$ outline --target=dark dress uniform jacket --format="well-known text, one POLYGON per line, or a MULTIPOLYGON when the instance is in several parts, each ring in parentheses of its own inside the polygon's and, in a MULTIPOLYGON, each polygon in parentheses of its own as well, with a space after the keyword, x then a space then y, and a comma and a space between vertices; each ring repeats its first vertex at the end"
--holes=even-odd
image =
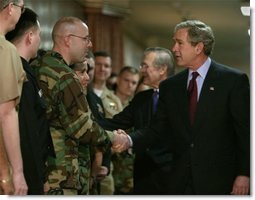
POLYGON ((46 118, 46 105, 39 88, 37 82, 36 78, 32 70, 27 61, 22 58, 22 63, 28 79, 23 85, 22 93, 20 102, 19 107, 19 122, 20 134, 21 150, 23 161, 24 174, 26 181, 28 185, 28 194, 32 194, 36 195, 40 194, 44 194, 43 190, 43 186, 45 178, 46 169, 45 167, 46 157, 50 154, 54 156, 53 146, 49 130, 48 122, 46 118))
POLYGON ((133 148, 138 152, 145 148, 148 143, 153 143, 156 137, 167 142, 173 153, 172 174, 167 178, 169 183, 169 194, 183 194, 187 179, 191 173, 193 186, 195 194, 214 194, 219 195, 226 194, 230 194, 235 177, 239 175, 244 175, 249 176, 250 172, 250 100, 249 81, 246 75, 238 71, 212 61, 202 87, 198 103, 196 117, 192 128, 189 122, 187 88, 188 69, 162 82, 160 86, 158 109, 154 119, 149 128, 138 131, 130 136, 134 143, 133 148))
MULTIPOLYGON (((134 194, 166 194, 165 187, 166 186, 165 177, 171 168, 171 164, 172 156, 170 152, 169 154, 168 148, 161 143, 155 143, 151 145, 147 145, 142 151, 135 152, 134 169, 134 194)), ((106 129, 110 130, 123 129, 125 130, 134 127, 135 130, 148 126, 153 116, 152 111, 152 101, 153 89, 148 90, 137 93, 127 107, 121 112, 117 114, 111 119, 103 120, 98 123, 106 129)))

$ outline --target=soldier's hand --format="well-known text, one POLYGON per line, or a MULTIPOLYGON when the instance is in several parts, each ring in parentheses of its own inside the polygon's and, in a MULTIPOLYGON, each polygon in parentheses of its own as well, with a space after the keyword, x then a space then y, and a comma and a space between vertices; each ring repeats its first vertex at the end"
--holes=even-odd
POLYGON ((50 189, 50 185, 49 185, 48 181, 44 183, 44 194, 47 194, 50 189))
POLYGON ((104 179, 107 175, 108 173, 108 168, 104 166, 101 166, 98 171, 96 178, 99 182, 100 181, 104 179))

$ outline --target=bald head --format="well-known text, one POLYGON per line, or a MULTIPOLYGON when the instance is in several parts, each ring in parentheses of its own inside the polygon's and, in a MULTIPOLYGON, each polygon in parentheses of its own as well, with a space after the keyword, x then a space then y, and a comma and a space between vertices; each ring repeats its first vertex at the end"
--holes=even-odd
POLYGON ((62 55, 62 56, 68 64, 69 65, 76 63, 83 62, 86 60, 86 56, 88 51, 92 46, 90 39, 88 26, 80 19, 76 17, 72 17, 70 16, 68 17, 63 17, 58 20, 54 26, 52 33, 53 45, 53 46, 52 50, 62 55))
POLYGON ((78 31, 79 27, 81 26, 85 26, 87 29, 87 26, 83 21, 78 18, 74 17, 63 17, 58 20, 54 26, 52 33, 52 38, 54 43, 56 43, 60 35, 61 36, 66 36, 72 34, 73 34, 78 31))

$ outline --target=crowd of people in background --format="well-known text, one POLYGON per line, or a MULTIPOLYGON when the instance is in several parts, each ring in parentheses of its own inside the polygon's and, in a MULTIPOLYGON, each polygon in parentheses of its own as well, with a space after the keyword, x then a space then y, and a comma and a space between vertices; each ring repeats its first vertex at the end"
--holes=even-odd
POLYGON ((53 49, 47 50, 39 49, 41 41, 40 35, 41 29, 37 14, 29 8, 25 8, 24 0, 0 0, 0 143, 0 195, 165 195, 250 195, 250 96, 249 81, 247 75, 233 68, 218 63, 210 58, 215 41, 212 29, 203 22, 196 20, 187 20, 176 25, 173 36, 174 44, 171 50, 161 47, 148 47, 144 51, 140 66, 122 66, 119 71, 113 71, 111 55, 106 50, 93 51, 89 28, 81 19, 71 16, 61 17, 52 28, 53 49), (175 65, 188 68, 175 75, 175 65))

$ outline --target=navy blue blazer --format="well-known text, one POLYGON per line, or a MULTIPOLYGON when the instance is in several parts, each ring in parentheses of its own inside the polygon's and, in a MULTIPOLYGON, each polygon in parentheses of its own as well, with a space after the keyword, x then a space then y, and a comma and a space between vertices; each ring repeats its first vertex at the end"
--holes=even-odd
POLYGON ((46 178, 46 167, 45 165, 48 154, 49 155, 55 156, 55 154, 51 136, 50 133, 48 121, 46 117, 46 103, 44 99, 40 93, 40 89, 37 82, 36 78, 32 69, 29 65, 27 61, 22 58, 22 63, 28 79, 23 85, 21 97, 19 107, 19 122, 20 136, 21 150, 23 161, 24 174, 28 187, 28 194, 39 195, 44 193, 43 189, 46 178))
POLYGON ((248 77, 243 73, 239 71, 212 61, 206 77, 203 84, 198 104, 197 111, 193 127, 189 124, 188 107, 187 84, 188 73, 187 69, 164 81, 160 84, 158 110, 152 122, 148 128, 142 129, 130 134, 134 144, 133 149, 137 152, 142 151, 149 144, 153 143, 158 139, 167 143, 173 155, 172 170, 171 176, 167 177, 169 181, 169 194, 183 194, 190 169, 193 179, 193 186, 196 194, 230 194, 235 177, 239 175, 250 176, 250 90, 248 77))

